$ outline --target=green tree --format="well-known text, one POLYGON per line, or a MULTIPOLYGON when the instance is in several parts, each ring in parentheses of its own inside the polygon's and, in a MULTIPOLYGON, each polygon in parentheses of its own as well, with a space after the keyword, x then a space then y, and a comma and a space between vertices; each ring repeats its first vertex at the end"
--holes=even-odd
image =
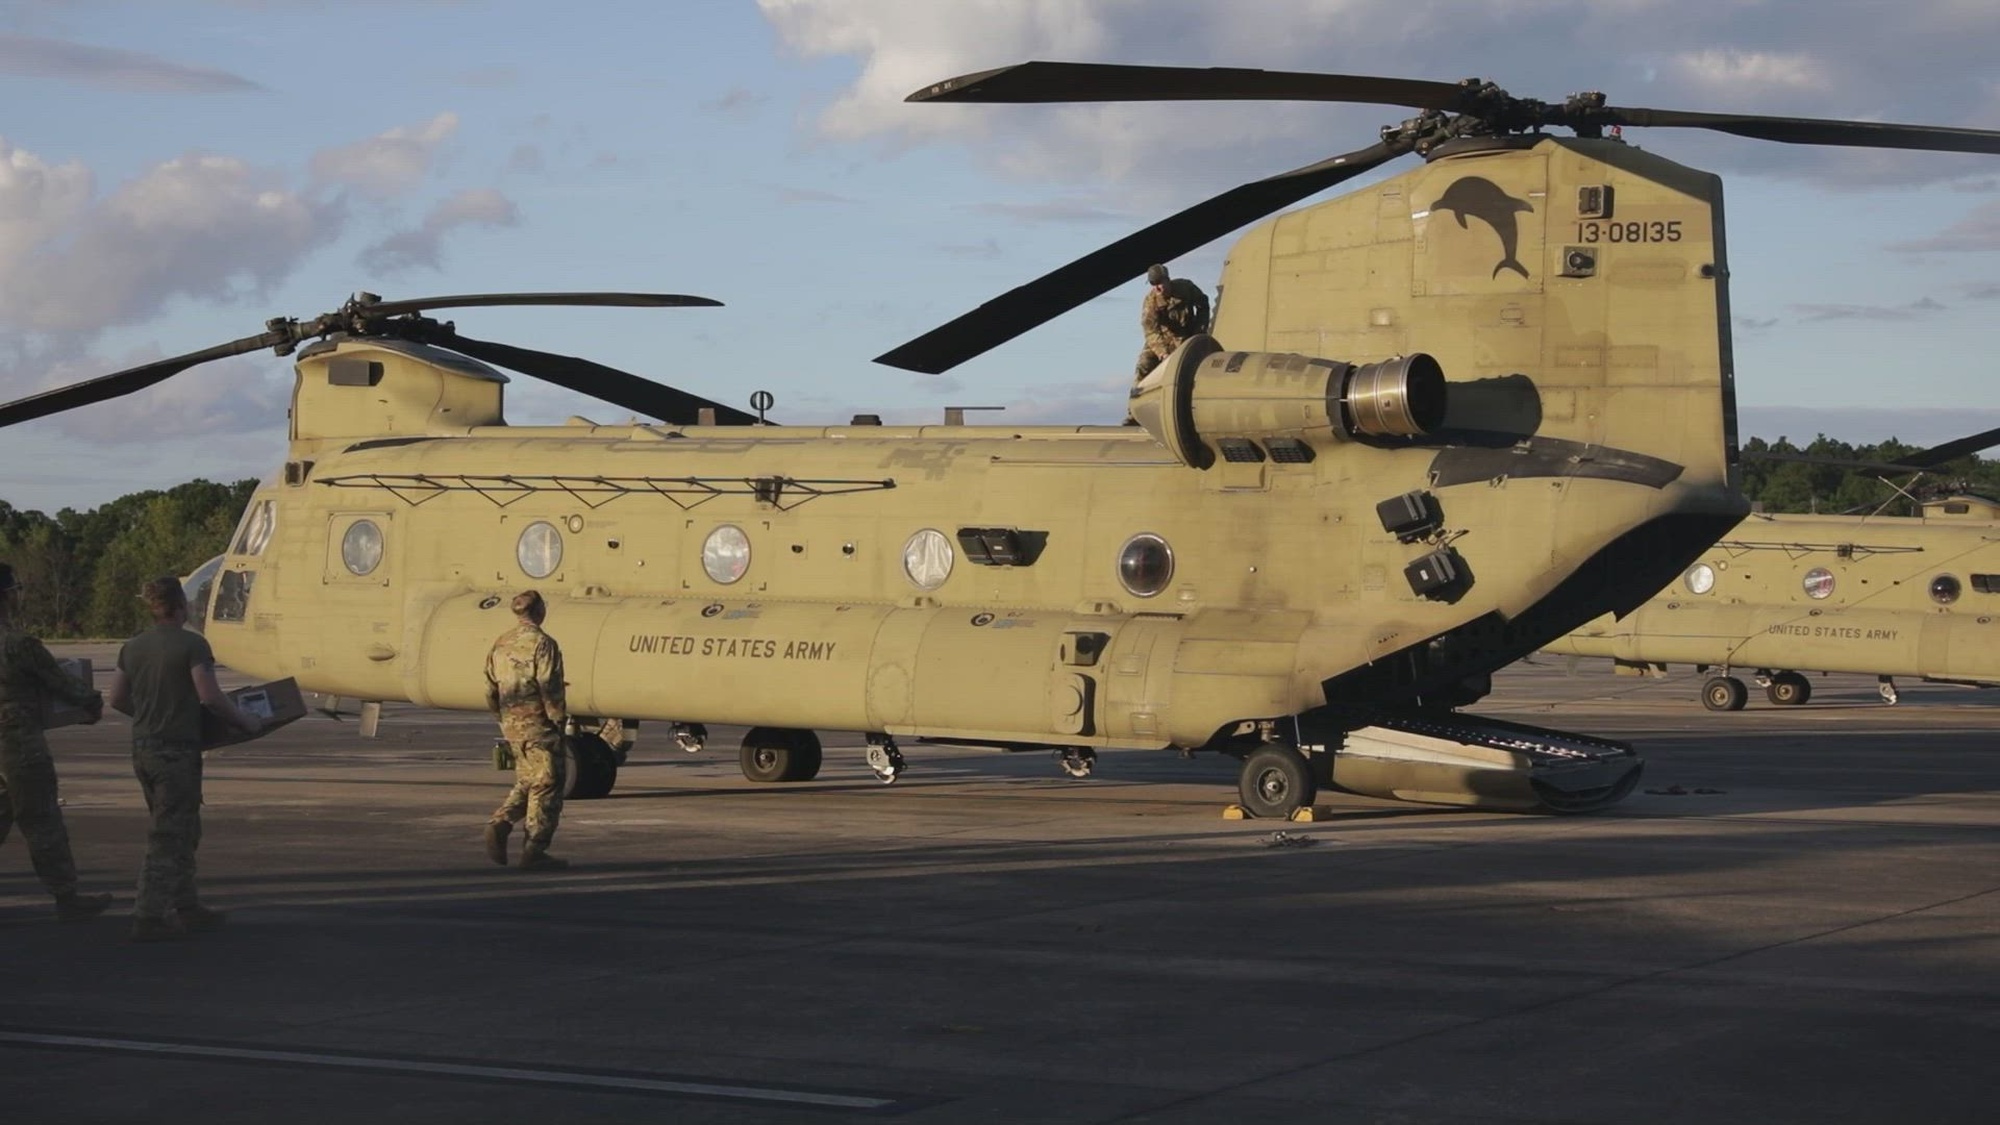
POLYGON ((257 482, 251 479, 225 485, 198 479, 165 491, 136 492, 87 511, 64 509, 53 517, 0 502, 0 558, 12 563, 24 588, 22 624, 41 636, 55 637, 127 635, 143 627, 147 617, 136 595, 147 579, 167 574, 183 575, 226 549, 229 535, 257 482))

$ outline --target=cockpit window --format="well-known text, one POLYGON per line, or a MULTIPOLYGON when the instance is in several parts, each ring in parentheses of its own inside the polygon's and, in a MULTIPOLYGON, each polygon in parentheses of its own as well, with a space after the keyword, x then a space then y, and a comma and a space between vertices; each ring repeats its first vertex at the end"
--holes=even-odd
POLYGON ((255 576, 255 571, 224 571, 218 583, 209 616, 213 622, 242 622, 245 618, 255 576))
POLYGON ((246 512, 231 550, 232 555, 259 555, 271 539, 275 526, 275 501, 267 500, 253 501, 246 512))
POLYGON ((189 618, 186 626, 199 633, 204 627, 217 573, 225 559, 221 555, 209 560, 182 580, 183 590, 187 600, 189 618))

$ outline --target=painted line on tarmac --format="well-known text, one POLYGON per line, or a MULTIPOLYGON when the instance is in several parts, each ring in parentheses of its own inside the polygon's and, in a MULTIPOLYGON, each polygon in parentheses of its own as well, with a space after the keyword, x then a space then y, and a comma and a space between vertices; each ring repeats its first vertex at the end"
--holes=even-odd
POLYGON ((886 1112, 915 1108, 917 1104, 892 1097, 656 1077, 630 1073, 598 1072, 433 1059, 238 1047, 226 1045, 0 1030, 0 1044, 106 1053, 180 1057, 490 1081, 641 1094, 676 1096, 829 1109, 886 1112))

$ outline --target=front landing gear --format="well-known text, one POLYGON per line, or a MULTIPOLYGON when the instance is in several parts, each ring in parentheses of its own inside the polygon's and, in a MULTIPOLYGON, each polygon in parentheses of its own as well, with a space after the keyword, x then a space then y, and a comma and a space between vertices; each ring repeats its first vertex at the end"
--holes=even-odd
POLYGON ((1255 818, 1289 819, 1299 809, 1311 806, 1317 794, 1317 781, 1307 757, 1294 747, 1283 743, 1266 743, 1245 756, 1239 777, 1239 794, 1244 812, 1255 818))
POLYGON ((1878 692, 1885 704, 1893 706, 1899 702, 1899 692, 1891 676, 1879 676, 1878 681, 1878 692))
POLYGON ((1055 751, 1054 755, 1064 773, 1073 778, 1081 779, 1089 777, 1093 773, 1096 762, 1096 753, 1092 747, 1065 747, 1055 751))
POLYGON ((1737 711, 1743 709, 1748 700, 1748 689, 1742 680, 1729 676, 1718 676, 1708 679, 1703 686, 1701 698, 1704 706, 1711 711, 1737 711))
POLYGON ((884 784, 893 784, 906 769, 906 764, 892 736, 886 734, 878 735, 871 734, 868 738, 867 763, 878 779, 884 784))

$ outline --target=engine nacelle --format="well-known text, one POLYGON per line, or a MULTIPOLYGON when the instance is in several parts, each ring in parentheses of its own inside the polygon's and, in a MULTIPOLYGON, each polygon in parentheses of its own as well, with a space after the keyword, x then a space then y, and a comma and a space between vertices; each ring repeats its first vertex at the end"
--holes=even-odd
POLYGON ((1407 439, 1426 436, 1442 422, 1446 411, 1446 382, 1440 365, 1429 354, 1417 353, 1362 365, 1289 353, 1227 351, 1212 336, 1198 335, 1188 340, 1133 388, 1129 407, 1133 418, 1188 466, 1205 469, 1216 460, 1296 462, 1312 461, 1316 450, 1358 439, 1407 439))

